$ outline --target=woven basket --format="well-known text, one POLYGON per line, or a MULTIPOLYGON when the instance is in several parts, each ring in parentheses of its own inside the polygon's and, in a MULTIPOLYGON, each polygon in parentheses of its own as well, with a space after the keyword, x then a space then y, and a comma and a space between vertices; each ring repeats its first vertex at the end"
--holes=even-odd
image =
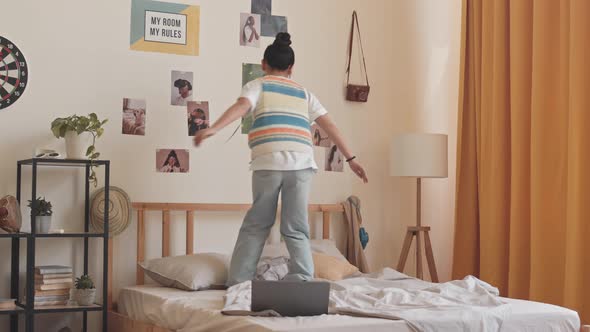
MULTIPOLYGON (((117 187, 111 186, 109 189, 109 238, 120 234, 130 225, 132 210, 131 200, 125 191, 117 187)), ((105 188, 101 188, 94 193, 91 200, 90 213, 90 221, 93 230, 100 233, 104 232, 104 216, 105 194, 105 188)))

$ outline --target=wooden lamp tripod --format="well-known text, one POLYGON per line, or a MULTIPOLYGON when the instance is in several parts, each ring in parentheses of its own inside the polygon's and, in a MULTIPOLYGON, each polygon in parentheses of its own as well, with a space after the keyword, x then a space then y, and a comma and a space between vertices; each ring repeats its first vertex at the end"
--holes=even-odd
POLYGON ((391 158, 391 175, 401 177, 417 177, 417 214, 416 226, 408 226, 403 246, 398 263, 397 270, 403 272, 414 235, 416 239, 416 277, 423 280, 422 261, 422 235, 425 242, 425 251, 430 275, 433 282, 439 282, 431 243, 429 234, 430 226, 422 226, 421 219, 421 186, 422 178, 446 178, 448 174, 447 136, 440 134, 402 134, 395 137, 392 145, 391 158))

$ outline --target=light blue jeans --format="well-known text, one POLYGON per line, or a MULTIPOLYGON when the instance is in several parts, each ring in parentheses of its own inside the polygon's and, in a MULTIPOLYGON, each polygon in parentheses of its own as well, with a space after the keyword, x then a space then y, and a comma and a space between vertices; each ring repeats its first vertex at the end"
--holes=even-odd
POLYGON ((272 171, 262 170, 253 172, 252 188, 253 192, 253 205, 246 215, 240 230, 231 260, 227 285, 231 286, 245 281, 254 279, 258 262, 260 258, 264 245, 276 218, 278 199, 280 193, 282 202, 280 231, 290 255, 289 272, 285 279, 290 280, 309 280, 313 278, 314 269, 309 240, 308 207, 308 198, 314 171, 310 169, 291 171, 272 171))

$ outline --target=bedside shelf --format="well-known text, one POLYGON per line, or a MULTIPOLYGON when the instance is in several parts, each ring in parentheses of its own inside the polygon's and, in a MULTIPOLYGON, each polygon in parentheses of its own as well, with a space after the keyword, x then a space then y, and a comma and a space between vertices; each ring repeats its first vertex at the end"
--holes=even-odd
POLYGON ((105 236, 105 234, 101 233, 85 233, 81 232, 83 233, 62 233, 40 234, 35 234, 34 237, 37 238, 101 238, 105 236))
MULTIPOLYGON (((11 289, 10 298, 20 298, 20 280, 21 242, 26 242, 26 276, 24 284, 25 294, 35 294, 36 246, 45 242, 37 239, 60 239, 65 243, 68 239, 82 239, 84 249, 76 252, 77 256, 83 258, 83 274, 88 275, 90 258, 97 259, 95 254, 89 255, 91 248, 90 243, 92 238, 103 241, 103 247, 98 251, 102 253, 102 289, 98 290, 104 300, 109 297, 109 287, 108 268, 109 248, 108 222, 105 226, 103 232, 98 233, 91 230, 90 226, 91 172, 93 167, 102 167, 104 171, 104 187, 109 188, 110 184, 110 160, 48 159, 34 158, 17 161, 17 182, 16 199, 22 204, 25 198, 21 196, 23 173, 23 168, 27 168, 31 175, 30 189, 30 199, 35 200, 38 193, 38 177, 44 173, 39 170, 45 167, 67 167, 85 170, 84 180, 84 191, 77 194, 85 200, 84 211, 83 226, 66 233, 34 233, 0 234, 0 238, 11 238, 11 274, 10 283, 11 289)), ((10 318, 10 332, 18 332, 20 319, 18 314, 22 313, 24 317, 24 332, 35 332, 35 315, 49 313, 61 313, 80 312, 82 317, 82 330, 86 332, 88 325, 88 312, 94 312, 102 316, 101 332, 108 332, 108 315, 107 306, 102 304, 96 304, 89 306, 69 306, 65 305, 49 306, 27 306, 17 302, 18 308, 14 311, 0 311, 0 314, 7 313, 10 318)), ((104 212, 103 220, 109 220, 109 193, 106 189, 104 203, 104 212)), ((37 222, 32 214, 30 220, 31 230, 37 222)), ((8 331, 8 330, 0 326, 0 331, 8 331)), ((78 175, 83 172, 72 172, 78 175)))
POLYGON ((36 313, 55 313, 62 312, 60 313, 67 312, 79 312, 98 311, 102 311, 103 309, 102 305, 96 304, 89 306, 70 306, 66 305, 46 306, 35 306, 34 311, 36 313))
POLYGON ((0 309, 0 315, 5 315, 20 314, 25 312, 23 308, 17 306, 13 309, 0 309))
POLYGON ((38 158, 29 159, 18 161, 18 165, 31 165, 35 164, 38 166, 51 166, 74 167, 85 167, 91 165, 99 166, 108 165, 111 161, 103 160, 98 160, 92 161, 88 160, 66 159, 52 159, 38 158))
POLYGON ((0 234, 0 238, 25 238, 29 237, 42 238, 101 238, 105 236, 103 233, 87 233, 83 232, 77 233, 71 232, 73 233, 37 233, 34 235, 30 233, 24 233, 4 234, 0 234))
POLYGON ((0 238, 24 238, 30 236, 30 233, 27 233, 22 232, 18 233, 4 233, 0 234, 0 238))

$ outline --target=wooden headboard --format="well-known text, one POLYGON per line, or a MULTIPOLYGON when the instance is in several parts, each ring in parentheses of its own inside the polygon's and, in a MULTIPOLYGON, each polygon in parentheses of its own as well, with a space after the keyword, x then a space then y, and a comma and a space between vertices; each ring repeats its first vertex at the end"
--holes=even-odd
MULTIPOLYGON (((198 212, 245 212, 252 206, 249 204, 219 204, 197 203, 151 203, 137 202, 132 204, 133 209, 137 212, 137 232, 136 285, 140 285, 144 284, 144 273, 139 264, 145 260, 146 245, 145 232, 145 211, 161 211, 162 215, 161 221, 162 225, 162 257, 170 256, 170 247, 171 242, 170 231, 170 211, 180 211, 185 213, 186 217, 186 227, 185 250, 186 254, 194 254, 194 224, 195 220, 198 216, 198 212)), ((322 214, 322 239, 329 239, 330 235, 330 231, 331 213, 344 213, 343 205, 339 204, 310 204, 308 207, 310 223, 317 212, 322 214)), ((107 302, 109 308, 113 308, 112 293, 113 256, 112 243, 112 238, 109 241, 109 267, 108 271, 109 281, 108 297, 107 302)))

